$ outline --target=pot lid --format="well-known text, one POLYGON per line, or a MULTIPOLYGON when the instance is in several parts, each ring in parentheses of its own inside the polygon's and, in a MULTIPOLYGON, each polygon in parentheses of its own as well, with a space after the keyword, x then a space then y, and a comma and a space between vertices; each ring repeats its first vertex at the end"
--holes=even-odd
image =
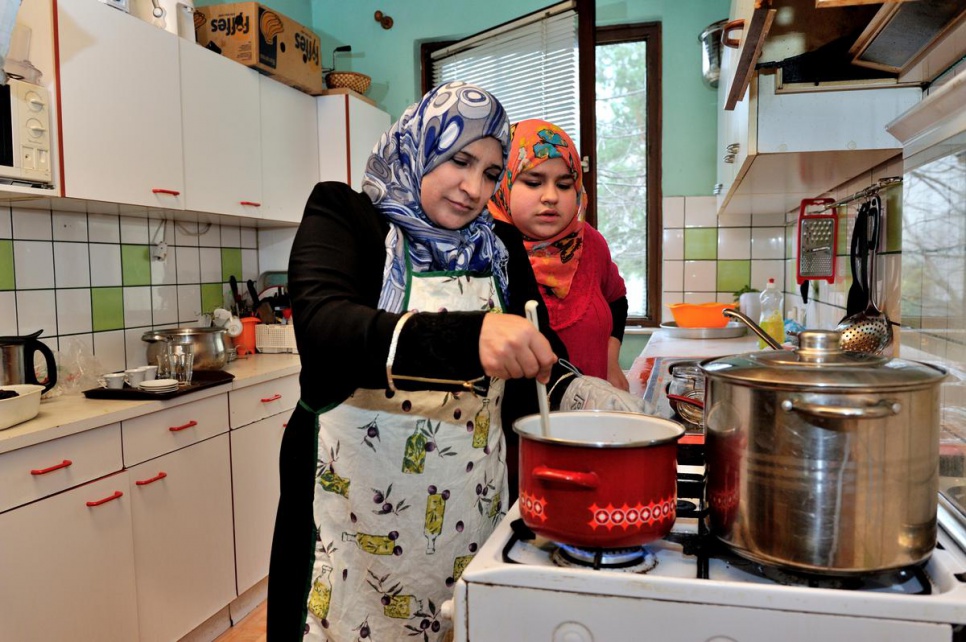
POLYGON ((942 368, 924 363, 863 353, 843 351, 839 344, 841 333, 833 330, 805 330, 799 335, 800 347, 794 350, 769 350, 704 360, 699 365, 708 377, 772 388, 789 388, 812 387, 880 390, 884 388, 898 389, 923 387, 940 382, 947 376, 942 368))

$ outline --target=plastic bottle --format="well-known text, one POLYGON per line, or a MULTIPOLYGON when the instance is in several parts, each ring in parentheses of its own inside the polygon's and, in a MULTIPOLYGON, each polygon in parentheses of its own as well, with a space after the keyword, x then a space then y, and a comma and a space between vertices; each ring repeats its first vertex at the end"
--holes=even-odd
MULTIPOLYGON (((774 278, 770 278, 766 287, 760 294, 760 313, 759 324, 766 333, 780 343, 784 342, 785 338, 783 312, 783 295, 775 283, 774 278)), ((768 347, 764 341, 759 339, 759 349, 764 349, 768 347)))

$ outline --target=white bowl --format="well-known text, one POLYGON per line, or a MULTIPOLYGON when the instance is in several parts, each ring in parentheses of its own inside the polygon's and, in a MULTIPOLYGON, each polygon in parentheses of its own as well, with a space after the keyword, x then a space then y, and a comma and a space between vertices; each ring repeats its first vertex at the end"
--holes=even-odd
POLYGON ((39 413, 41 396, 44 387, 40 385, 28 384, 14 385, 0 386, 0 390, 11 390, 17 392, 19 396, 0 400, 0 430, 5 429, 34 418, 39 413))

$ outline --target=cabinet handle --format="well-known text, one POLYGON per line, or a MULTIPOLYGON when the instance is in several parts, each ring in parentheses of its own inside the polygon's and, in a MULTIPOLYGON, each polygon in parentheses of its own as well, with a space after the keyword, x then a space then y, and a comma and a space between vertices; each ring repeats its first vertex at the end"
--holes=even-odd
POLYGON ((735 154, 728 154, 723 157, 723 162, 730 164, 730 163, 734 163, 735 159, 735 154))
POLYGON ((728 145, 727 145, 726 149, 728 153, 735 154, 738 152, 740 148, 740 144, 738 143, 733 143, 728 145))
POLYGON ((240 204, 244 206, 260 207, 262 203, 250 201, 240 201, 240 204))
POLYGON ((89 501, 85 503, 89 507, 95 507, 120 498, 124 495, 121 491, 116 491, 111 495, 99 500, 89 501))
POLYGON ((178 426, 169 427, 169 431, 176 432, 184 430, 198 425, 197 421, 191 420, 185 424, 178 426))
POLYGON ((138 480, 135 482, 137 486, 144 486, 155 482, 163 479, 167 477, 167 473, 160 471, 157 475, 151 478, 144 480, 138 480))
POLYGON ((743 19, 738 19, 726 23, 722 29, 721 41, 724 46, 732 48, 738 48, 740 44, 740 39, 730 37, 730 31, 738 29, 744 30, 745 22, 743 19))
POLYGON ((181 192, 174 190, 158 188, 153 188, 151 193, 158 194, 165 194, 175 196, 179 196, 181 192))
POLYGON ((47 468, 39 469, 31 469, 31 475, 43 475, 59 469, 66 468, 72 465, 72 461, 65 458, 61 463, 51 466, 47 468))
POLYGON ((271 402, 276 401, 282 398, 283 397, 279 394, 275 394, 275 395, 269 398, 262 398, 260 401, 263 403, 267 403, 271 402))

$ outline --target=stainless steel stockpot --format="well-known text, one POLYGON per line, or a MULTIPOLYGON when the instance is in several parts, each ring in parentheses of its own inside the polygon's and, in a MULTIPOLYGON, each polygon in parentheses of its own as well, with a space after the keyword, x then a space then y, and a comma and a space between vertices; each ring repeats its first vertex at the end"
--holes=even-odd
POLYGON ((227 334, 224 328, 209 327, 205 328, 197 327, 191 328, 174 328, 150 331, 143 334, 141 339, 147 343, 146 356, 148 364, 158 364, 158 357, 164 354, 166 345, 180 346, 194 354, 193 370, 221 370, 228 361, 228 351, 226 346, 227 334))
POLYGON ((735 552, 753 561, 794 571, 827 575, 865 574, 909 566, 928 559, 936 542, 941 383, 947 375, 941 368, 919 362, 841 351, 838 331, 802 331, 799 349, 750 353, 701 361, 700 366, 707 376, 705 410, 708 502, 712 532, 735 552))

